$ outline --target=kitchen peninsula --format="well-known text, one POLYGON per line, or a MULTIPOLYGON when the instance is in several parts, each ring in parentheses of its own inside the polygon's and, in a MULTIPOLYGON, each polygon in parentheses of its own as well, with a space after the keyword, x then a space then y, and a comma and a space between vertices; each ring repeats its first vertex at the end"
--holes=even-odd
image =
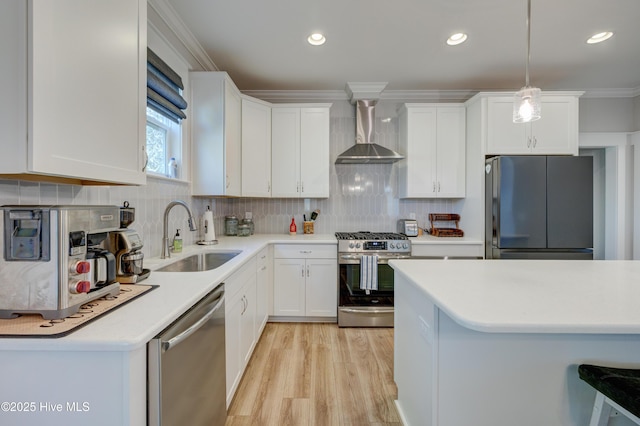
MULTIPOLYGON (((577 377, 577 366, 584 362, 640 369, 640 282, 640 261, 591 261, 527 260, 490 261, 482 260, 399 260, 390 262, 395 271, 395 334, 394 377, 398 387, 397 404, 405 425, 539 426, 588 425, 595 392, 577 377)), ((616 418, 616 425, 627 424, 624 418, 616 418)))

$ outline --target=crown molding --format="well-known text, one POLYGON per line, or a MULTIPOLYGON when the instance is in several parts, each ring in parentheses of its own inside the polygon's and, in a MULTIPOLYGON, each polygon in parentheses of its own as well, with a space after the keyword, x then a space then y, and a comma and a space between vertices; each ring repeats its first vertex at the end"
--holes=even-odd
POLYGON ((148 0, 147 4, 154 10, 176 37, 205 71, 219 71, 219 69, 213 61, 208 55, 202 46, 188 28, 172 6, 165 0, 148 0))
POLYGON ((630 98, 640 96, 640 87, 632 88, 631 89, 627 88, 601 89, 593 89, 585 90, 585 94, 581 98, 630 98))
MULTIPOLYGON (((347 91, 335 90, 246 90, 241 93, 272 103, 293 102, 341 101, 351 101, 352 97, 347 91)), ((433 90, 385 90, 376 97, 376 99, 392 101, 407 102, 463 102, 467 100, 477 93, 477 91, 465 90, 447 90, 443 91, 433 90)))

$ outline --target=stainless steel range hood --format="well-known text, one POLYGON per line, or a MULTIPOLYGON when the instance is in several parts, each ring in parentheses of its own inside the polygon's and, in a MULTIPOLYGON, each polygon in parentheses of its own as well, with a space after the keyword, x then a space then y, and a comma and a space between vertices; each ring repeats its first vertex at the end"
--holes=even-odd
POLYGON ((335 164, 384 164, 393 163, 405 157, 390 149, 374 143, 375 127, 375 106, 378 100, 370 99, 356 99, 356 144, 345 151, 337 157, 335 164))

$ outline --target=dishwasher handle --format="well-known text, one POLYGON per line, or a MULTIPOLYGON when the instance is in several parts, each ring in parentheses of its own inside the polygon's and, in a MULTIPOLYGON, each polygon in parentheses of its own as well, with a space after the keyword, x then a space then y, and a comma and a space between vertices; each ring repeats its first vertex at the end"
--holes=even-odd
POLYGON ((161 344, 162 351, 163 353, 168 351, 179 344, 186 339, 200 328, 223 306, 224 298, 224 291, 221 296, 217 299, 217 303, 204 315, 198 320, 181 333, 177 335, 166 341, 162 341, 161 344))

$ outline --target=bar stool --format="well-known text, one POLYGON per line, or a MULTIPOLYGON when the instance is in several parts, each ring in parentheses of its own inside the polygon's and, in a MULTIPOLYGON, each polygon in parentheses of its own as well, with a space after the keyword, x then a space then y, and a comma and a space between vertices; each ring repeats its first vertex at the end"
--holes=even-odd
POLYGON ((630 419, 636 424, 640 426, 640 369, 629 369, 605 367, 587 364, 581 364, 578 368, 579 377, 590 385, 597 391, 591 419, 589 426, 606 426, 613 408, 630 419))

